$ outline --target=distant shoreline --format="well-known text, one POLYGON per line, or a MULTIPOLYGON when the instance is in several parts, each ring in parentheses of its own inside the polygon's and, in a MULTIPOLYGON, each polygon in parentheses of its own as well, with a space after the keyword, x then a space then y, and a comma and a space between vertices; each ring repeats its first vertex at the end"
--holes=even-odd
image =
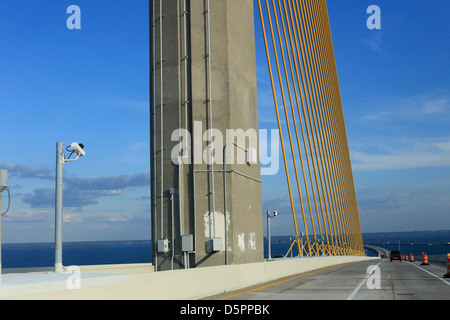
MULTIPOLYGON (((103 241, 90 241, 64 242, 62 246, 97 246, 118 245, 126 245, 147 244, 151 244, 151 240, 107 240, 103 241)), ((43 242, 41 243, 3 243, 1 247, 8 248, 16 248, 21 247, 19 248, 30 247, 54 247, 54 242, 43 242)))
MULTIPOLYGON (((367 244, 389 244, 396 245, 400 240, 400 244, 429 245, 450 245, 450 230, 439 230, 431 231, 427 230, 425 231, 413 231, 365 233, 362 234, 363 242, 367 244)), ((137 245, 135 244, 149 245, 153 244, 151 240, 103 240, 101 241, 76 241, 64 242, 62 246, 96 246, 119 245, 137 245)), ((46 247, 54 247, 54 242, 41 242, 37 243, 2 243, 2 248, 46 247)), ((280 243, 291 242, 291 236, 287 235, 281 236, 276 236, 272 235, 271 237, 272 243, 280 243)), ((313 235, 309 235, 310 240, 315 238, 313 235)), ((306 235, 302 238, 306 241, 306 235)))

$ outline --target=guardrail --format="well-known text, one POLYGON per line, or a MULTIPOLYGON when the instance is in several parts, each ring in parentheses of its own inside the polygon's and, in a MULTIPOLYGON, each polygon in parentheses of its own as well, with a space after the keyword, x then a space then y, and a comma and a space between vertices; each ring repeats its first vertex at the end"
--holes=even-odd
POLYGON ((388 250, 383 248, 371 245, 364 245, 364 248, 367 250, 369 250, 377 253, 379 257, 380 256, 383 255, 388 256, 389 252, 388 250))
POLYGON ((447 255, 431 255, 427 257, 430 263, 431 262, 442 264, 447 264, 447 255))

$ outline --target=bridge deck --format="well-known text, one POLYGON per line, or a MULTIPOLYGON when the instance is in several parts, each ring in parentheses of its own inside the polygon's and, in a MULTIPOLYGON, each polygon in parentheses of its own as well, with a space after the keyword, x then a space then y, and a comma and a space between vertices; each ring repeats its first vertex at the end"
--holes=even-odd
POLYGON ((289 276, 342 264, 377 259, 377 258, 346 256, 329 256, 325 257, 283 259, 247 264, 209 267, 159 272, 130 272, 130 267, 122 264, 122 269, 118 266, 114 267, 115 273, 111 273, 109 266, 104 273, 99 267, 95 270, 91 268, 80 274, 80 289, 71 290, 66 286, 72 274, 56 274, 51 272, 20 274, 6 274, 2 276, 3 283, 0 287, 0 294, 1 298, 22 299, 140 299, 167 300, 176 300, 197 299, 226 291, 237 290, 241 288, 266 282, 289 276))
POLYGON ((419 262, 400 262, 396 261, 390 262, 387 258, 377 261, 368 261, 352 264, 336 266, 298 275, 294 277, 288 277, 272 282, 250 287, 244 289, 210 297, 208 299, 241 300, 446 300, 450 299, 450 281, 442 277, 446 272, 444 265, 434 264, 427 266, 421 266, 419 262), (378 266, 378 271, 372 274, 367 273, 368 268, 374 265, 378 266), (379 283, 375 278, 379 275, 379 283))

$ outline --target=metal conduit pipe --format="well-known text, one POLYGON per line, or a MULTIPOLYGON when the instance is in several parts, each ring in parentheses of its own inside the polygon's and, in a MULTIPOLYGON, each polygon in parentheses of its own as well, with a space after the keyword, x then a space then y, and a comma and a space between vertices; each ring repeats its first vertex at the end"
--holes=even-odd
MULTIPOLYGON (((225 214, 224 212, 225 236, 225 264, 228 264, 227 236, 226 211, 226 175, 227 173, 231 173, 239 175, 251 180, 261 183, 263 182, 262 180, 255 178, 235 170, 229 169, 231 170, 226 170, 225 167, 225 155, 224 157, 224 169, 222 170, 217 170, 214 172, 222 172, 224 175, 224 208, 225 214)), ((201 172, 208 173, 211 171, 207 170, 194 170, 194 188, 195 186, 195 173, 197 172, 201 172)), ((195 199, 194 201, 194 213, 195 211, 195 199)), ((234 144, 234 142, 230 143, 228 144, 234 144)), ((242 147, 237 146, 240 148, 242 147)))
POLYGON ((163 124, 164 116, 164 100, 163 71, 163 67, 164 63, 163 58, 163 25, 162 21, 163 19, 163 15, 162 6, 163 0, 160 0, 160 15, 159 19, 160 25, 160 127, 160 136, 161 134, 160 143, 161 143, 160 150, 161 167, 160 172, 160 205, 161 223, 160 221, 161 227, 161 238, 165 237, 164 236, 163 222, 164 206, 164 185, 163 180, 164 164, 163 160, 164 160, 163 154, 164 150, 164 122, 163 124))
MULTIPOLYGON (((184 117, 185 117, 184 122, 185 130, 188 130, 188 113, 190 102, 189 103, 188 80, 188 65, 190 58, 188 52, 188 33, 187 14, 188 16, 187 0, 183 0, 183 14, 184 52, 184 56, 183 60, 184 64, 184 108, 185 112, 184 117)), ((178 170, 179 177, 178 181, 179 185, 179 201, 180 223, 180 240, 183 234, 183 211, 181 201, 182 190, 181 183, 181 167, 182 163, 180 158, 179 161, 179 172, 178 170)), ((185 144, 183 153, 182 158, 188 158, 188 150, 190 147, 188 143, 187 139, 185 139, 185 144)), ((188 268, 189 262, 189 253, 184 252, 184 262, 185 268, 188 268)), ((193 161, 190 162, 193 163, 193 161)))
POLYGON ((193 195, 193 203, 194 221, 193 220, 194 227, 193 240, 194 252, 196 252, 196 244, 197 236, 196 238, 197 230, 197 225, 196 220, 197 222, 196 215, 196 191, 195 176, 195 172, 196 172, 193 168, 192 177, 193 177, 192 181, 193 187, 192 191, 193 195))
POLYGON ((172 189, 168 192, 170 193, 171 211, 171 250, 171 270, 173 270, 174 258, 175 247, 174 236, 174 224, 175 226, 174 219, 174 196, 173 189, 172 189))
MULTIPOLYGON (((184 98, 185 120, 185 130, 188 130, 188 107, 190 103, 188 97, 188 62, 190 58, 189 58, 187 50, 187 13, 188 15, 186 0, 184 0, 183 15, 184 42, 184 59, 183 57, 184 63, 184 98)), ((188 141, 186 139, 185 143, 185 147, 184 152, 186 152, 189 147, 188 145, 188 141)), ((186 156, 183 152, 183 158, 187 157, 186 156)))
POLYGON ((224 196, 224 218, 225 240, 225 265, 228 265, 228 257, 227 226, 227 205, 226 186, 226 171, 225 173, 226 167, 226 150, 229 145, 233 145, 242 150, 247 154, 248 150, 240 146, 234 142, 229 142, 224 146, 223 151, 223 186, 224 192, 223 190, 224 196))
POLYGON ((151 144, 151 148, 152 164, 153 169, 152 178, 153 190, 152 194, 153 198, 152 205, 152 212, 154 216, 154 225, 152 225, 153 232, 152 233, 153 251, 152 255, 154 258, 155 271, 157 271, 157 248, 156 244, 157 238, 157 231, 156 227, 157 223, 156 204, 157 199, 156 196, 156 129, 156 98, 154 92, 156 77, 155 73, 156 67, 156 61, 155 50, 156 46, 155 15, 155 2, 153 0, 149 10, 150 12, 150 20, 151 24, 150 39, 149 43, 151 47, 150 48, 150 58, 151 62, 150 79, 150 94, 154 96, 151 101, 152 106, 151 115, 151 119, 153 127, 153 140, 151 144))
MULTIPOLYGON (((180 234, 179 232, 180 240, 181 240, 183 233, 183 216, 182 212, 181 193, 182 195, 181 189, 182 191, 181 184, 181 166, 182 164, 181 159, 182 158, 178 157, 178 197, 179 211, 178 209, 179 215, 179 228, 180 234)), ((184 263, 186 267, 186 258, 184 254, 184 263)))
MULTIPOLYGON (((210 1, 208 0, 207 3, 207 34, 208 42, 207 47, 208 69, 208 95, 209 119, 209 138, 212 142, 212 135, 213 123, 212 118, 213 120, 212 113, 212 84, 211 77, 212 79, 211 64, 211 36, 210 1)), ((210 163, 211 181, 211 185, 212 193, 211 191, 212 201, 213 223, 213 237, 215 237, 215 196, 214 173, 214 160, 212 152, 212 147, 210 152, 210 163)), ((210 236, 211 239, 211 233, 210 236)))
MULTIPOLYGON (((263 181, 259 179, 255 178, 240 172, 232 169, 228 169, 230 170, 215 170, 215 172, 220 173, 226 172, 227 173, 233 173, 244 177, 251 180, 262 183, 263 181)), ((202 172, 207 173, 211 171, 207 170, 194 170, 194 172, 202 172)))
MULTIPOLYGON (((195 178, 195 174, 194 165, 195 167, 193 156, 194 152, 191 152, 192 175, 192 188, 193 210, 193 253, 197 252, 196 251, 197 245, 196 246, 197 239, 196 235, 197 231, 197 227, 196 208, 196 189, 195 178)), ((192 107, 191 109, 191 127, 194 128, 194 119, 192 107)), ((191 140, 192 144, 190 145, 193 145, 193 135, 191 135, 191 140)), ((190 29, 189 31, 189 36, 190 34, 190 29)), ((189 4, 190 6, 190 1, 189 4)))

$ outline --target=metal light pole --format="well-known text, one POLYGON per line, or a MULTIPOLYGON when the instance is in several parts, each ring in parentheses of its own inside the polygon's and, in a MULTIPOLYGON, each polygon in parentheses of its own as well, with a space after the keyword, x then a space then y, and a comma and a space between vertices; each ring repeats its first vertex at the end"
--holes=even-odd
POLYGON ((270 219, 274 218, 278 215, 278 211, 274 211, 274 212, 273 216, 270 215, 270 211, 268 209, 267 211, 267 221, 268 245, 268 260, 272 260, 271 253, 271 241, 270 224, 270 219))
POLYGON ((0 172, 0 285, 1 283, 1 272, 2 274, 1 265, 1 216, 2 216, 8 212, 10 204, 10 195, 8 187, 8 171, 4 169, 1 169, 0 172), (8 208, 3 214, 1 207, 1 202, 2 198, 1 193, 6 190, 8 193, 9 199, 8 208))
POLYGON ((59 273, 63 273, 62 254, 62 233, 63 211, 63 182, 64 162, 72 162, 77 160, 79 156, 84 156, 85 154, 84 149, 83 151, 84 145, 83 144, 79 144, 75 142, 71 144, 71 153, 68 159, 65 159, 64 148, 64 143, 60 142, 57 142, 56 161, 56 176, 55 199, 55 272, 59 273), (77 157, 74 159, 69 159, 73 152, 77 157))
POLYGON ((267 224, 268 242, 268 260, 271 260, 271 242, 270 225, 270 212, 268 209, 267 214, 267 224))
POLYGON ((63 272, 62 259, 62 230, 63 208, 63 178, 64 156, 64 145, 61 141, 57 143, 56 164, 56 180, 55 221, 55 272, 59 273, 63 272))
POLYGON ((304 234, 302 231, 300 235, 301 245, 301 251, 300 256, 303 257, 303 247, 304 249, 303 242, 303 238, 304 234))

